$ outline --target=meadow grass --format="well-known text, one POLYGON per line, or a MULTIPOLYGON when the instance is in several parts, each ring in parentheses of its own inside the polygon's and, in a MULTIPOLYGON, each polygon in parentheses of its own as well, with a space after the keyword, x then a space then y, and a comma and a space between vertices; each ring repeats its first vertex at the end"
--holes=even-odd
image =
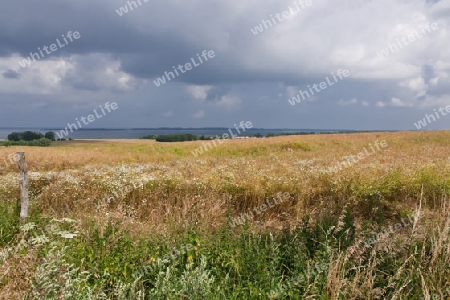
POLYGON ((18 218, 18 179, 16 163, 3 163, 0 178, 0 246, 3 250, 0 272, 0 299, 307 299, 446 299, 450 282, 449 203, 447 197, 450 186, 450 131, 412 132, 290 136, 261 139, 229 140, 196 157, 192 153, 203 142, 159 143, 149 140, 55 141, 51 147, 0 147, 0 159, 24 150, 29 167, 31 214, 27 224, 20 224, 18 218), (350 155, 356 155, 376 142, 386 141, 387 146, 339 170, 335 168, 350 155), (285 200, 271 207, 280 192, 287 196, 285 200), (192 250, 178 251, 185 245, 192 245, 192 250))

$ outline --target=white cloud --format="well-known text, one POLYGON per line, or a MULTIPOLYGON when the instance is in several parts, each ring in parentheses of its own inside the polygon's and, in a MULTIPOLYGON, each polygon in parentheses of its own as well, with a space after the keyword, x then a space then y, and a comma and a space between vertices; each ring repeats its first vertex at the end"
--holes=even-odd
POLYGON ((425 83, 424 79, 421 77, 416 77, 418 78, 414 78, 403 81, 399 83, 399 86, 408 88, 412 91, 416 93, 416 97, 419 97, 425 95, 427 91, 428 87, 425 83))
POLYGON ((220 100, 215 104, 219 107, 227 109, 235 109, 239 108, 241 103, 241 99, 239 97, 231 95, 225 95, 220 98, 220 100))
POLYGON ((73 67, 67 71, 66 75, 63 79, 65 84, 81 90, 95 91, 95 90, 115 93, 118 92, 125 92, 137 90, 144 81, 136 78, 128 74, 122 70, 120 61, 111 57, 111 56, 98 53, 92 53, 85 55, 74 55, 70 57, 73 67))
POLYGON ((430 81, 430 85, 433 86, 437 86, 439 82, 439 77, 433 77, 435 78, 431 78, 430 81))
POLYGON ((73 55, 68 58, 58 57, 51 57, 47 60, 38 60, 23 68, 17 63, 25 58, 15 55, 5 58, 0 56, 0 69, 10 69, 19 73, 20 77, 17 79, 4 78, 4 76, 0 76, 0 92, 13 93, 42 94, 56 94, 74 92, 77 90, 117 92, 121 92, 135 90, 144 81, 136 79, 132 76, 122 71, 120 62, 102 54, 88 54, 84 55, 73 55))
POLYGON ((190 86, 186 86, 186 90, 189 95, 195 99, 204 100, 206 100, 208 93, 208 91, 212 89, 213 87, 214 86, 206 85, 202 86, 198 85, 188 85, 190 86))
POLYGON ((410 107, 414 104, 405 102, 398 98, 392 98, 390 101, 386 102, 384 102, 380 101, 376 103, 376 106, 381 107, 389 106, 396 107, 410 107))
POLYGON ((63 59, 41 60, 31 63, 30 67, 21 68, 18 62, 24 59, 16 54, 10 57, 0 57, 0 70, 5 70, 10 69, 20 74, 20 78, 14 79, 6 78, 0 75, 0 93, 35 94, 49 94, 60 93, 63 91, 61 83, 67 72, 73 67, 73 63, 63 59))
POLYGON ((433 107, 444 106, 446 106, 450 104, 450 95, 446 95, 432 96, 427 95, 424 100, 419 102, 418 104, 418 108, 423 109, 427 109, 427 110, 433 107))
MULTIPOLYGON (((249 47, 255 48, 246 55, 241 55, 241 61, 245 69, 264 72, 290 73, 294 76, 303 77, 313 74, 319 76, 327 75, 340 68, 346 68, 350 70, 353 78, 366 78, 403 79, 419 75, 421 71, 421 66, 428 61, 430 49, 436 41, 443 41, 449 37, 448 31, 442 30, 433 31, 425 37, 387 57, 381 59, 377 56, 377 52, 386 47, 388 43, 395 43, 397 38, 401 38, 416 29, 426 22, 435 21, 444 27, 445 21, 432 15, 432 7, 421 0, 401 1, 382 0, 378 1, 359 1, 355 3, 345 3, 333 1, 313 1, 313 5, 296 18, 294 22, 283 22, 267 30, 253 39, 254 44, 249 47), (332 36, 328 34, 330 25, 335 23, 339 30, 335 30, 332 36), (262 60, 260 56, 253 53, 264 52, 266 59, 262 60), (303 34, 301 41, 296 38, 299 33, 303 34), (360 26, 366 24, 369 19, 371 26, 360 26)), ((285 3, 279 3, 272 9, 271 14, 284 9, 285 3)), ((258 14, 259 17, 266 16, 270 9, 268 4, 265 14, 258 14)), ((255 18, 255 26, 260 22, 260 18, 255 18)), ((442 57, 441 53, 435 52, 437 57, 442 57)))
POLYGON ((344 106, 350 105, 354 105, 358 103, 357 99, 355 98, 352 99, 347 101, 346 101, 342 99, 338 101, 338 104, 344 106))
POLYGON ((392 106, 401 107, 408 107, 413 105, 409 103, 407 103, 398 98, 392 98, 390 103, 392 106))

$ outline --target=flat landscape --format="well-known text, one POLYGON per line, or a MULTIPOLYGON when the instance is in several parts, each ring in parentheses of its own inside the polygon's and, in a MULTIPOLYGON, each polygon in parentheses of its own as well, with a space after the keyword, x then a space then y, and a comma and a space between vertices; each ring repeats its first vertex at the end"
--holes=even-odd
POLYGON ((0 11, 0 300, 107 300, 238 300, 269 299, 372 300, 450 300, 450 6, 450 0, 387 0, 209 1, 89 0, 45 1, 3 1, 0 11))
POLYGON ((197 141, 177 143, 161 143, 150 140, 90 140, 56 141, 49 147, 0 147, 0 299, 448 299, 450 282, 450 220, 448 195, 450 187, 450 131, 445 131, 418 132, 324 134, 226 140, 197 155, 192 154, 199 146, 205 147, 211 141, 197 141), (30 215, 25 223, 19 220, 19 175, 14 153, 25 152, 30 182, 30 215))

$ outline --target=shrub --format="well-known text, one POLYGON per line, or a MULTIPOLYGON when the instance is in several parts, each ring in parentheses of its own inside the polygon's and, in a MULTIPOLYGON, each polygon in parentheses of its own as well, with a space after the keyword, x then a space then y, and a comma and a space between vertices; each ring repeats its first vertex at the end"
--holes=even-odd
POLYGON ((20 141, 21 139, 21 133, 17 132, 13 132, 7 136, 7 139, 10 141, 20 141))
POLYGON ((44 136, 44 135, 38 132, 26 131, 24 132, 13 132, 10 134, 7 137, 9 141, 22 141, 20 140, 29 141, 38 140, 45 137, 44 136))
POLYGON ((197 135, 191 134, 170 134, 168 135, 160 135, 156 137, 156 141, 161 142, 173 142, 192 141, 199 140, 199 138, 197 135))
MULTIPOLYGON (((90 273, 85 271, 81 271, 72 264, 67 264, 65 257, 65 252, 67 247, 60 249, 53 247, 44 258, 44 262, 37 268, 35 277, 32 283, 32 299, 55 299, 91 299, 95 296, 94 292, 95 288, 90 287, 88 281, 89 281, 90 273)), ((107 298, 103 295, 103 299, 107 298)))
POLYGON ((29 141, 38 140, 45 137, 44 136, 44 135, 38 132, 25 131, 24 133, 23 131, 22 139, 26 141, 29 141))
POLYGON ((178 273, 178 266, 176 265, 167 267, 166 270, 159 272, 156 279, 155 286, 150 292, 149 295, 152 299, 169 299, 174 296, 178 299, 210 299, 214 294, 213 290, 215 278, 211 275, 211 271, 207 269, 207 260, 205 256, 201 256, 199 266, 195 267, 193 263, 187 264, 186 268, 180 276, 178 273))
POLYGON ((215 139, 211 136, 207 136, 203 135, 199 137, 199 140, 212 140, 215 139))
POLYGON ((46 138, 42 138, 38 140, 26 141, 22 140, 18 141, 9 141, 4 143, 4 146, 31 146, 46 147, 51 145, 51 140, 50 140, 46 138))
POLYGON ((49 139, 50 140, 55 141, 55 136, 54 132, 50 131, 45 133, 45 138, 49 139))

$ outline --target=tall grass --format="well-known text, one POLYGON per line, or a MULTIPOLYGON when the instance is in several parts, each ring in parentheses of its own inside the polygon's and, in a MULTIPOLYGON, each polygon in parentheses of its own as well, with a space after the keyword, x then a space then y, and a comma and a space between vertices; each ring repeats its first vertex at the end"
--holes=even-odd
POLYGON ((8 164, 0 179, 0 246, 3 250, 0 272, 0 298, 57 299, 198 299, 446 299, 449 282, 449 204, 447 198, 450 182, 449 148, 450 132, 417 133, 385 133, 308 136, 229 141, 196 158, 188 154, 200 144, 196 142, 161 144, 151 141, 58 142, 46 149, 18 147, 0 148, 0 157, 25 150, 30 170, 31 217, 27 226, 19 224, 17 199, 18 193, 16 166, 8 164), (366 158, 348 168, 332 173, 326 171, 349 155, 355 155, 375 140, 386 140, 389 147, 366 158), (250 218, 242 226, 230 227, 230 220, 272 201, 279 192, 288 195, 287 200, 250 218), (424 216, 415 220, 414 225, 399 225, 404 218, 413 218, 420 211, 424 216), (191 250, 178 251, 187 244, 194 246, 191 250), (387 233, 374 239, 378 233, 387 233))

